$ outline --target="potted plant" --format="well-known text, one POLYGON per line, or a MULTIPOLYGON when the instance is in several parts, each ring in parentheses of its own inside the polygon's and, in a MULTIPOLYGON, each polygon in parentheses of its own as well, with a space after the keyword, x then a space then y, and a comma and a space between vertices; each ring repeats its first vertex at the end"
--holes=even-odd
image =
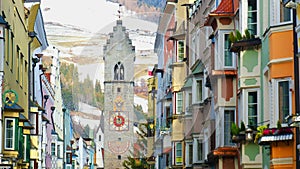
POLYGON ((254 143, 258 143, 259 138, 260 138, 264 135, 264 131, 269 127, 267 125, 264 125, 257 127, 257 134, 256 132, 254 143))
POLYGON ((236 123, 232 123, 231 126, 231 132, 232 140, 235 141, 238 139, 238 135, 240 131, 240 130, 236 123))
POLYGON ((261 46, 261 39, 256 37, 250 33, 248 29, 247 28, 244 32, 244 35, 240 35, 242 34, 237 30, 234 31, 236 32, 231 32, 229 35, 229 41, 232 43, 230 51, 233 52, 238 52, 249 48, 258 47, 260 44, 261 46))

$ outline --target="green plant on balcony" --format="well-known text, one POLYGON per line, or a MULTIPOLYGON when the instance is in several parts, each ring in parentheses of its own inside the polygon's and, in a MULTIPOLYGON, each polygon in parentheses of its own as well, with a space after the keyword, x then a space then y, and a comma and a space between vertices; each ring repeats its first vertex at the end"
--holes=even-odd
POLYGON ((232 141, 237 141, 238 139, 238 134, 239 136, 240 129, 236 123, 231 123, 231 131, 232 141))
POLYGON ((241 122, 240 133, 245 134, 246 127, 245 126, 244 122, 243 121, 241 122))
POLYGON ((257 128, 257 134, 256 132, 254 143, 258 143, 259 137, 260 139, 263 135, 264 131, 265 130, 269 127, 267 125, 263 125, 258 127, 257 128))
POLYGON ((241 34, 239 30, 232 31, 229 35, 229 40, 232 45, 231 46, 230 51, 233 52, 237 52, 258 46, 261 44, 261 40, 260 38, 256 38, 253 34, 250 33, 248 29, 247 28, 244 32, 244 35, 241 34))

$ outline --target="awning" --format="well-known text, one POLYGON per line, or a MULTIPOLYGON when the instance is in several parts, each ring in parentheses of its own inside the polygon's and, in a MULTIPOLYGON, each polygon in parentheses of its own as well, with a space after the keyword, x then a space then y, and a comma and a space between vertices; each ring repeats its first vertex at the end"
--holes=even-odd
POLYGON ((262 136, 259 141, 259 144, 262 144, 260 145, 265 144, 270 142, 283 141, 289 141, 293 139, 293 134, 281 134, 279 135, 274 135, 262 136))

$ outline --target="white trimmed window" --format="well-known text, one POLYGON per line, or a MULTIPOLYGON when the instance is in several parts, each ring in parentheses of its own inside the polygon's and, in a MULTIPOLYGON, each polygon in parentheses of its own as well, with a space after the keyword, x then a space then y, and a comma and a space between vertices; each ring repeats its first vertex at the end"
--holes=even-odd
POLYGON ((249 30, 250 34, 255 35, 257 35, 257 0, 248 0, 248 7, 247 24, 247 29, 249 30))
POLYGON ((290 89, 290 80, 286 79, 282 80, 277 81, 277 97, 276 101, 278 115, 278 120, 282 123, 286 122, 285 121, 285 118, 289 115, 291 115, 291 100, 292 95, 290 89))
POLYGON ((224 134, 224 146, 229 146, 233 145, 231 138, 230 132, 231 128, 231 124, 234 122, 235 116, 235 110, 233 109, 225 109, 224 112, 224 132, 223 130, 224 134))
POLYGON ((247 107, 248 121, 248 125, 254 128, 256 128, 258 123, 258 116, 259 112, 258 107, 259 109, 258 102, 258 92, 257 90, 247 91, 247 107))
POLYGON ((183 93, 182 92, 178 92, 177 94, 176 101, 176 112, 177 114, 181 114, 183 111, 183 93))
POLYGON ((176 142, 175 145, 175 164, 178 165, 182 165, 183 163, 183 158, 182 147, 182 143, 180 142, 176 142))
POLYGON ((274 25, 284 24, 285 23, 292 22, 292 9, 287 9, 289 8, 284 7, 284 5, 282 1, 273 0, 273 1, 270 6, 270 19, 272 27, 274 25))
POLYGON ((203 157, 204 153, 202 140, 197 139, 199 138, 194 138, 193 143, 193 151, 194 149, 193 156, 193 162, 195 163, 199 163, 204 160, 203 157))
POLYGON ((178 55, 177 60, 179 62, 181 62, 184 58, 184 49, 185 45, 184 47, 184 42, 185 41, 182 40, 178 41, 178 50, 177 57, 178 55))
POLYGON ((51 143, 51 155, 54 156, 56 155, 56 144, 55 143, 51 143))
POLYGON ((293 21, 292 20, 292 13, 291 9, 284 7, 284 5, 282 1, 280 1, 280 14, 279 19, 280 23, 285 22, 293 21))
POLYGON ((193 90, 193 103, 201 103, 203 100, 203 79, 194 79, 193 90))
POLYGON ((16 129, 16 125, 15 118, 5 118, 5 126, 4 124, 5 135, 4 148, 8 150, 14 150, 15 146, 16 129))
POLYGON ((186 156, 185 159, 186 163, 187 168, 188 167, 192 165, 193 163, 193 143, 191 142, 186 142, 186 149, 185 147, 186 153, 185 152, 186 156))
POLYGON ((224 49, 223 47, 224 55, 224 66, 225 68, 229 68, 234 67, 234 56, 232 52, 230 52, 231 44, 229 40, 229 34, 224 34, 224 49))

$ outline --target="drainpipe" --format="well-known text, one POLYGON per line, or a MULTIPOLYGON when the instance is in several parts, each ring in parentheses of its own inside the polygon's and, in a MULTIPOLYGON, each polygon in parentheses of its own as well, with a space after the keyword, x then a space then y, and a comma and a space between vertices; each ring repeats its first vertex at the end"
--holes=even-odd
MULTIPOLYGON (((31 68, 31 45, 33 41, 36 36, 36 34, 33 30, 32 32, 28 32, 28 36, 31 38, 29 42, 28 43, 28 72, 27 76, 28 76, 27 90, 28 98, 27 97, 28 101, 28 107, 27 112, 28 110, 28 116, 30 116, 30 108, 31 92, 31 70, 30 72, 31 68)), ((31 166, 30 163, 29 165, 31 166)), ((32 167, 34 167, 33 165, 32 167)))
POLYGON ((63 169, 67 168, 66 167, 66 142, 65 127, 66 127, 65 124, 65 114, 67 109, 66 108, 62 108, 63 114, 63 154, 64 152, 63 157, 63 169))
MULTIPOLYGON (((2 131, 2 112, 3 108, 2 101, 2 85, 4 81, 4 53, 5 49, 4 38, 4 31, 7 24, 8 23, 3 20, 2 16, 0 16, 0 131, 2 131)), ((1 159, 3 155, 2 152, 2 139, 0 139, 0 164, 2 163, 2 159, 1 159)))

